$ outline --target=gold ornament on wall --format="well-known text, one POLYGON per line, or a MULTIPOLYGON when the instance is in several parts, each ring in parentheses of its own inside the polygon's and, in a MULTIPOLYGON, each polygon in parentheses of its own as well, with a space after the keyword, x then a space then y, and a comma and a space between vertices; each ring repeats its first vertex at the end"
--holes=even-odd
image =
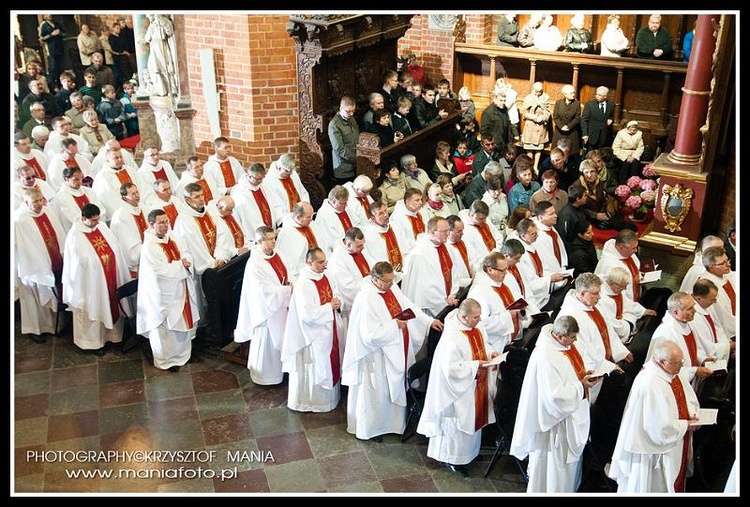
POLYGON ((674 186, 668 185, 663 185, 660 206, 665 222, 665 228, 671 232, 680 231, 681 225, 685 219, 691 208, 692 199, 694 195, 693 189, 687 188, 678 183, 674 186))

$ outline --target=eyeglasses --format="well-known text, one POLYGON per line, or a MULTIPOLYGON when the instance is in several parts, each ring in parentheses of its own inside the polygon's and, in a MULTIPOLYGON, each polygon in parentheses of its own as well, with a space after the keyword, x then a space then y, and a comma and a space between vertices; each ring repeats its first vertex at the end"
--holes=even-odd
POLYGON ((678 367, 682 367, 685 365, 685 361, 683 360, 682 360, 678 363, 671 361, 665 358, 664 360, 674 366, 678 367))
POLYGON ((372 278, 376 280, 378 280, 387 286, 389 286, 393 285, 394 281, 394 279, 388 280, 386 280, 381 277, 373 275, 372 278))

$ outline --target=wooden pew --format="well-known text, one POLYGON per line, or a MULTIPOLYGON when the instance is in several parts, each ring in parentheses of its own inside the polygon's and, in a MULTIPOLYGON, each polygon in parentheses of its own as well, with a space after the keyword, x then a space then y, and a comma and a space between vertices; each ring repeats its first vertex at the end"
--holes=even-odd
POLYGON ((240 298, 245 266, 250 255, 250 251, 234 258, 219 269, 209 268, 203 273, 201 281, 207 304, 207 317, 209 321, 206 337, 211 343, 223 347, 232 341, 238 315, 240 298))

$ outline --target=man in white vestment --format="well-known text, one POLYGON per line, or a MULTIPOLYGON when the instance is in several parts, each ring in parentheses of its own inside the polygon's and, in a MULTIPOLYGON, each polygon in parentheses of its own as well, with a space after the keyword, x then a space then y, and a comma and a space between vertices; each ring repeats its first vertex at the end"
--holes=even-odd
POLYGON ((428 214, 423 208, 423 201, 422 192, 415 188, 406 189, 403 199, 397 202, 390 217, 389 222, 396 235, 405 260, 407 259, 416 243, 417 236, 425 231, 426 224, 429 218, 428 214))
POLYGON ((84 175, 81 169, 77 167, 66 167, 63 171, 63 184, 51 202, 50 206, 56 213, 61 225, 67 234, 75 220, 80 220, 82 206, 89 203, 95 204, 100 208, 101 212, 100 220, 107 221, 106 212, 102 208, 97 195, 91 188, 87 187, 82 184, 84 175))
POLYGON ((459 286, 463 288, 471 284, 475 271, 470 259, 477 256, 469 251, 468 245, 463 240, 465 225, 458 215, 451 215, 447 217, 450 230, 446 244, 452 260, 459 286))
POLYGON ((718 288, 710 279, 700 279, 693 284, 692 295, 696 303, 694 319, 689 323, 694 335, 705 352, 706 357, 714 357, 718 360, 728 360, 735 357, 735 341, 729 339, 721 326, 717 325, 718 319, 715 313, 715 305, 718 295, 718 288))
POLYGON ((65 259, 62 275, 63 291, 63 302, 67 304, 73 316, 73 338, 75 345, 84 350, 100 355, 104 354, 104 347, 107 342, 118 343, 122 341, 123 323, 115 293, 117 289, 131 279, 119 242, 107 226, 100 222, 100 209, 94 204, 85 204, 81 211, 81 220, 74 223, 66 238, 63 258, 65 259))
POLYGON ((684 276, 679 289, 680 291, 689 293, 693 290, 693 285, 698 278, 705 270, 702 260, 702 252, 711 247, 724 247, 724 242, 720 237, 715 235, 707 235, 700 241, 700 250, 695 252, 693 263, 684 276))
POLYGON ((465 466, 470 463, 479 455, 483 427, 495 422, 493 403, 496 392, 497 367, 488 363, 501 354, 488 343, 486 332, 481 324, 481 309, 479 303, 469 297, 446 316, 444 330, 435 350, 431 366, 423 410, 416 430, 429 438, 427 456, 445 464, 454 472, 463 477, 469 476, 465 466))
POLYGON ((347 204, 349 200, 349 192, 343 185, 336 185, 330 191, 327 198, 322 203, 316 214, 315 220, 316 228, 319 233, 318 239, 321 244, 317 245, 324 249, 326 255, 330 255, 334 247, 339 244, 344 237, 345 233, 354 226, 354 221, 347 211, 347 204))
POLYGON ((177 189, 179 180, 172 166, 168 161, 160 159, 159 149, 155 147, 144 149, 143 156, 143 162, 136 172, 143 183, 144 187, 141 191, 143 192, 143 200, 148 203, 153 198, 152 194, 155 182, 158 180, 165 180, 169 182, 171 189, 177 189))
POLYGON ((262 184, 266 174, 265 166, 257 162, 250 165, 245 171, 244 175, 231 191, 231 196, 235 202, 235 215, 245 231, 254 233, 260 226, 276 227, 277 221, 274 208, 270 203, 262 184))
MULTIPOLYGON (((567 269, 568 262, 568 258, 565 246, 555 227, 558 215, 556 210, 550 201, 541 201, 534 207, 535 218, 533 219, 537 226, 537 240, 533 243, 542 262, 545 273, 558 273, 567 269)), ((561 288, 566 284, 566 280, 564 280, 553 284, 553 291, 561 288)))
POLYGON ((66 139, 75 139, 77 143, 79 152, 90 163, 93 159, 93 155, 86 140, 78 134, 71 133, 72 126, 72 122, 67 116, 59 116, 52 119, 52 129, 47 142, 44 148, 45 155, 51 160, 53 156, 61 151, 62 147, 62 141, 66 139))
POLYGON ((709 376, 714 372, 703 364, 706 360, 715 361, 715 357, 707 355, 707 351, 700 345, 701 341, 696 336, 690 325, 695 315, 695 301, 690 294, 678 291, 672 294, 667 301, 667 311, 661 323, 654 332, 651 339, 646 357, 646 361, 651 359, 658 344, 664 341, 672 341, 680 347, 684 361, 679 373, 687 382, 695 384, 694 379, 701 379, 709 376))
POLYGON ((508 263, 508 271, 507 275, 512 278, 522 297, 532 306, 532 310, 541 308, 540 302, 533 289, 533 283, 536 279, 536 275, 527 265, 520 262, 525 251, 523 244, 518 238, 507 238, 499 250, 508 263))
MULTIPOLYGON (((90 176, 95 177, 107 163, 107 152, 112 149, 121 149, 124 163, 125 166, 133 169, 137 173, 138 166, 132 154, 127 149, 123 149, 117 139, 113 138, 105 142, 94 158, 91 163, 91 169, 92 173, 90 176)), ((109 132, 108 128, 102 127, 105 131, 109 132)))
POLYGON ((156 179, 152 186, 153 190, 146 202, 144 208, 149 210, 160 209, 164 210, 170 222, 170 230, 173 230, 177 218, 181 209, 184 204, 184 199, 181 203, 179 198, 172 193, 174 188, 168 180, 162 179, 156 179))
POLYGON ((137 278, 142 246, 145 232, 148 228, 146 215, 140 205, 141 199, 138 187, 131 183, 125 183, 121 185, 120 192, 122 199, 122 205, 115 211, 110 223, 110 229, 118 240, 132 278, 137 278))
POLYGON ((363 229, 363 233, 365 237, 365 249, 370 257, 376 262, 388 262, 392 267, 396 274, 396 283, 401 282, 404 258, 404 253, 399 244, 398 239, 393 229, 390 225, 389 217, 386 204, 381 201, 376 201, 371 206, 371 218, 363 229))
POLYGON ((343 356, 340 340, 344 330, 339 312, 342 302, 336 288, 335 280, 325 275, 326 261, 325 252, 318 246, 307 251, 306 266, 302 270, 294 287, 281 352, 282 370, 289 373, 288 409, 305 412, 327 412, 333 410, 340 401, 341 360, 343 356))
POLYGON ((44 203, 46 205, 50 204, 53 200, 56 194, 52 187, 44 180, 37 178, 35 169, 30 166, 18 166, 15 172, 17 177, 13 184, 13 210, 24 205, 24 192, 28 189, 35 188, 42 192, 44 203))
POLYGON ((261 225, 255 232, 255 244, 246 265, 243 279, 237 323, 234 333, 234 341, 239 343, 250 342, 247 366, 253 383, 261 385, 279 385, 283 380, 281 353, 292 289, 287 269, 281 257, 276 251, 276 235, 273 228, 261 225))
POLYGON ((641 285, 640 260, 636 254, 639 243, 636 233, 627 229, 620 230, 616 237, 608 240, 604 244, 602 248, 602 253, 595 269, 595 274, 602 276, 606 275, 614 266, 626 267, 632 277, 629 284, 624 293, 631 298, 634 302, 639 302, 643 291, 641 285))
POLYGON ((364 227, 371 216, 370 210, 370 206, 374 200, 370 194, 373 187, 373 181, 367 176, 361 173, 351 182, 347 182, 342 185, 349 191, 349 196, 346 210, 349 216, 352 220, 354 226, 360 228, 364 227))
POLYGON ((679 374, 685 358, 681 347, 671 341, 662 341, 653 348, 653 353, 635 379, 629 394, 619 431, 608 475, 618 483, 618 493, 673 493, 685 491, 685 479, 692 474, 692 432, 697 428, 699 404, 697 397, 685 377, 679 374))
POLYGON ((736 272, 731 271, 730 261, 723 247, 710 247, 703 252, 702 257, 704 272, 699 275, 698 279, 709 279, 719 288, 715 305, 715 311, 718 318, 718 323, 730 339, 735 338, 738 318, 737 313, 737 289, 736 272))
POLYGON ((212 216, 219 229, 224 229, 224 234, 231 239, 229 250, 230 259, 247 252, 251 246, 251 235, 245 230, 237 219, 234 213, 235 203, 232 197, 228 195, 224 195, 217 199, 215 206, 207 210, 212 216))
POLYGON ((42 151, 32 147, 31 139, 27 135, 17 131, 14 135, 14 149, 13 153, 14 167, 17 168, 23 166, 30 166, 35 169, 37 178, 46 179, 46 169, 49 163, 49 159, 42 151))
POLYGON ((13 217, 14 231, 14 248, 15 270, 21 314, 21 333, 29 335, 31 339, 38 343, 44 343, 47 339, 41 335, 54 333, 58 303, 53 291, 55 284, 55 272, 61 272, 63 268, 63 253, 66 236, 66 232, 58 220, 55 212, 44 205, 43 196, 39 190, 34 188, 24 191, 24 204, 15 210, 13 217))
POLYGON ((656 316, 657 312, 652 309, 647 309, 640 304, 635 302, 624 292, 631 280, 629 271, 623 266, 613 266, 606 275, 602 275, 603 282, 601 286, 601 298, 598 304, 606 318, 612 325, 621 341, 626 344, 631 340, 636 328, 637 321, 644 316, 656 316))
POLYGON ((232 154, 232 147, 229 141, 226 137, 221 136, 214 140, 214 154, 210 155, 208 159, 204 165, 205 177, 217 190, 219 195, 213 197, 217 198, 223 195, 228 195, 229 191, 235 186, 244 173, 241 163, 232 154))
POLYGON ((582 476, 582 454, 588 438, 590 426, 589 390, 600 383, 601 377, 585 367, 582 355, 575 344, 579 327, 575 318, 568 316, 558 316, 554 323, 543 326, 531 355, 522 384, 510 450, 510 454, 522 460, 528 456, 528 493, 574 493, 579 488, 582 476))
POLYGON ((415 304, 406 298, 395 283, 395 272, 388 262, 378 262, 372 266, 371 274, 364 280, 361 292, 355 298, 351 313, 342 369, 342 384, 349 386, 347 405, 347 430, 359 439, 381 441, 383 434, 395 433, 402 434, 406 424, 406 372, 415 361, 415 356, 422 346, 429 328, 442 330, 443 323, 428 316, 415 304), (404 321, 403 312, 409 309, 416 317, 404 321))
POLYGON ((274 162, 270 166, 263 184, 265 193, 269 200, 271 206, 275 208, 275 215, 280 223, 286 215, 293 211, 295 205, 302 201, 310 203, 310 195, 303 185, 297 170, 297 164, 290 152, 282 155, 274 162))
POLYGON ((149 339, 155 367, 176 372, 191 359, 192 340, 195 336, 198 314, 197 296, 192 275, 192 256, 188 248, 178 239, 171 235, 169 218, 162 209, 153 209, 148 216, 149 228, 146 232, 141 252, 137 298, 137 332, 149 339))
POLYGON ((469 259, 475 272, 481 270, 482 263, 487 254, 501 244, 503 237, 501 232, 497 230, 493 224, 487 220, 489 213, 489 208, 487 204, 480 200, 476 200, 468 209, 460 210, 458 215, 463 222, 464 227, 463 241, 466 243, 468 252, 474 256, 469 259))
POLYGON ((322 245, 322 239, 323 235, 313 220, 314 212, 312 205, 305 201, 301 201, 294 205, 293 211, 283 218, 282 225, 277 235, 278 251, 283 258, 289 272, 289 279, 294 283, 300 271, 305 265, 306 254, 309 249, 322 245))
POLYGON ((90 162, 78 152, 78 147, 75 139, 64 139, 62 143, 61 151, 52 156, 47 167, 47 177, 45 181, 57 192, 62 186, 64 181, 63 174, 64 169, 68 167, 80 167, 85 176, 93 176, 90 162))
POLYGON ((107 161, 95 177, 92 187, 106 211, 108 217, 114 216, 114 212, 122 205, 120 190, 123 183, 133 183, 140 190, 143 186, 137 174, 137 168, 125 166, 122 155, 123 149, 108 149, 106 153, 107 161))
POLYGON ((221 195, 213 183, 207 180, 204 176, 204 162, 197 156, 189 156, 186 161, 186 167, 181 176, 177 189, 173 189, 173 193, 178 196, 184 195, 184 190, 187 185, 191 183, 197 183, 204 189, 204 198, 206 206, 213 206, 216 200, 221 195))
POLYGON ((231 257, 232 238, 228 234, 226 229, 218 227, 215 219, 207 212, 203 187, 197 183, 190 183, 183 188, 183 196, 185 203, 178 216, 174 228, 174 234, 189 250, 193 257, 193 278, 198 299, 199 315, 198 321, 200 326, 204 325, 207 306, 202 288, 201 278, 206 269, 212 268, 217 269, 225 265, 231 257))
POLYGON ((532 219, 524 218, 517 223, 516 231, 524 251, 518 264, 521 271, 527 271, 532 277, 526 289, 532 291, 540 308, 545 309, 550 301, 552 291, 556 289, 565 278, 563 274, 558 271, 549 271, 544 269, 544 265, 540 255, 537 251, 537 239, 539 234, 537 224, 532 219), (526 266, 522 270, 521 266, 526 266))
POLYGON ((429 315, 436 316, 448 305, 458 306, 459 302, 456 297, 459 287, 458 271, 453 269, 453 261, 447 248, 446 243, 450 230, 447 219, 436 216, 428 219, 426 232, 420 234, 414 247, 407 257, 401 287, 405 296, 418 305, 429 315))

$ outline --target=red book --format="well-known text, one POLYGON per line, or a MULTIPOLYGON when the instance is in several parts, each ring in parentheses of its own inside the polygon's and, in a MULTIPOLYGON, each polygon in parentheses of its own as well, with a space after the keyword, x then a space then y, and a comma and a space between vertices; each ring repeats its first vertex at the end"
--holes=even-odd
POLYGON ((414 312, 409 308, 403 309, 400 313, 393 317, 394 319, 399 320, 410 320, 415 318, 416 316, 414 312))
POLYGON ((519 298, 506 308, 508 309, 506 310, 521 310, 525 309, 528 305, 528 304, 523 298, 519 298))

